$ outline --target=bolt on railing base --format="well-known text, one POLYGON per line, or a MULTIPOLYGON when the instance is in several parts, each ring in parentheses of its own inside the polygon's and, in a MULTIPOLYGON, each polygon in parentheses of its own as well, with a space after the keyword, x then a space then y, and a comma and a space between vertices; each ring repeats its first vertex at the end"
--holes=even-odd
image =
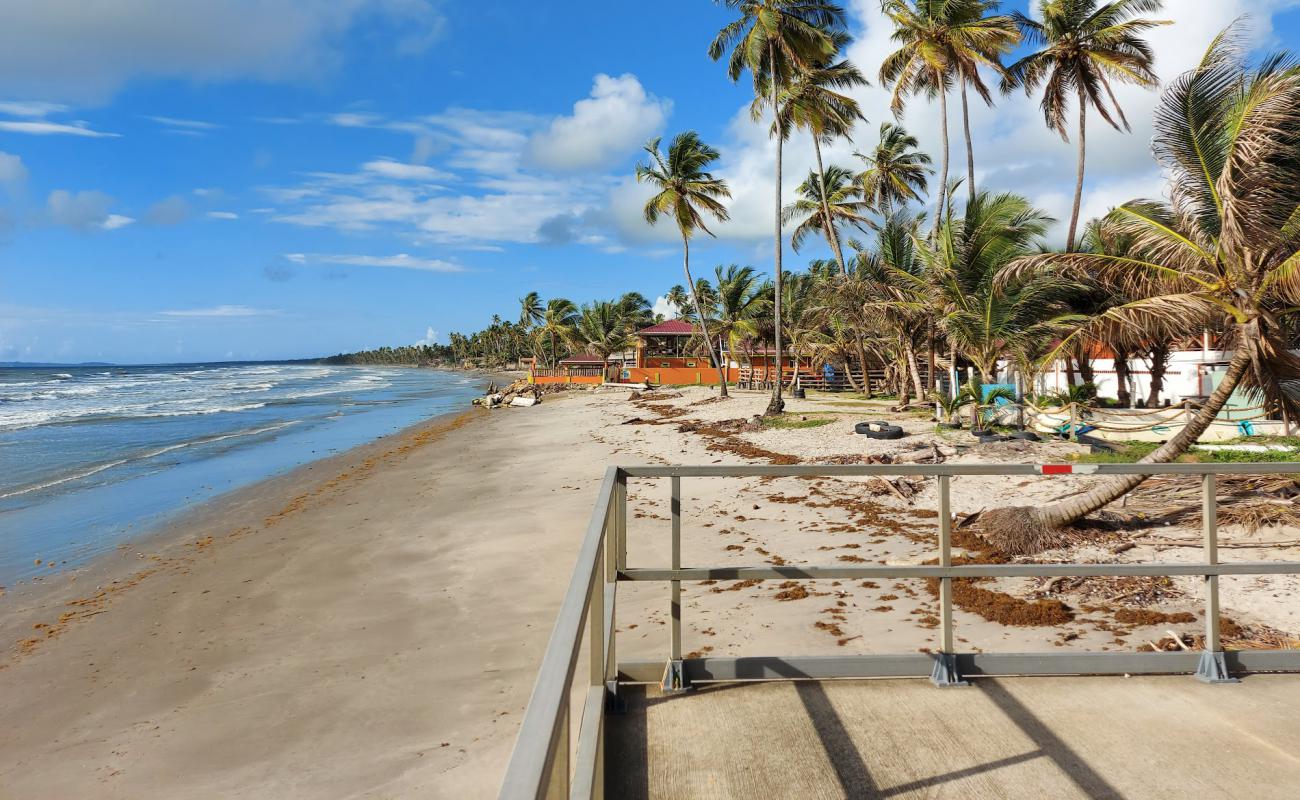
POLYGON ((693 688, 686 675, 683 660, 671 660, 666 663, 659 690, 664 694, 681 694, 689 691, 693 688))
POLYGON ((1231 677, 1227 669, 1224 652, 1220 651, 1216 652, 1206 651, 1201 654, 1195 675, 1197 679, 1206 683, 1217 684, 1240 683, 1239 679, 1231 677))
POLYGON ((930 679, 935 686, 942 688, 965 686, 970 684, 962 678, 958 670, 955 654, 947 653, 933 653, 934 664, 930 679))

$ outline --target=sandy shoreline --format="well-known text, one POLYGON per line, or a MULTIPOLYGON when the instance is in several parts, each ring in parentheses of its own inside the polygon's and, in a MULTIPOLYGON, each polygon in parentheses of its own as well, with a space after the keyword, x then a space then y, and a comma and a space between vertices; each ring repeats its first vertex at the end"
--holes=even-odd
MULTIPOLYGON (((404 432, 232 495, 187 521, 186 539, 117 554, 116 575, 95 574, 30 603, 0 622, 7 650, 0 674, 0 714, 21 722, 0 728, 0 795, 7 797, 494 797, 603 470, 609 463, 763 462, 794 451, 810 462, 894 452, 928 436, 921 417, 905 422, 914 435, 898 443, 868 441, 851 433, 863 410, 812 402, 791 408, 826 415, 833 422, 815 429, 782 430, 736 427, 765 404, 757 392, 713 404, 699 388, 636 404, 623 391, 574 393, 529 409, 471 412, 404 432), (68 611, 76 615, 52 637, 32 624, 53 624, 68 611), (15 642, 42 638, 24 654, 15 642), (140 570, 152 573, 121 591, 140 570)), ((835 560, 918 561, 931 556, 933 487, 921 484, 908 502, 862 482, 719 480, 686 483, 685 560, 695 563, 827 563, 835 560)), ((932 599, 921 582, 874 586, 815 581, 793 585, 729 583, 686 587, 684 620, 686 650, 716 654, 911 652, 933 645, 932 599)), ((1004 625, 985 618, 977 603, 956 613, 962 647, 1014 652, 1050 648, 1131 649, 1173 627, 1194 632, 1200 623, 1115 621, 1111 584, 1045 588, 1022 581, 982 588, 1004 592, 1018 611, 1064 599, 1069 617, 1060 624, 1004 625)), ((619 653, 626 658, 661 658, 666 646, 666 587, 634 585, 619 589, 619 653)), ((661 564, 667 551, 666 482, 630 486, 629 559, 633 565, 661 564)), ((1271 579, 1267 585, 1225 586, 1225 611, 1241 621, 1300 631, 1292 581, 1271 579)), ((969 512, 1012 496, 1032 503, 1069 490, 1070 480, 1007 482, 976 478, 953 481, 954 511, 969 512)), ((1195 558, 1195 549, 1142 546, 1115 556, 1105 538, 1076 548, 1070 557, 1141 560, 1195 558)), ((1162 587, 1152 607, 1194 617, 1200 600, 1185 580, 1162 587)), ((998 453, 1002 460, 1037 461, 1058 444, 998 453)), ((1284 529, 1241 540, 1261 547, 1296 536, 1284 529)), ((1294 549, 1269 551, 1265 558, 1297 558, 1294 549)))

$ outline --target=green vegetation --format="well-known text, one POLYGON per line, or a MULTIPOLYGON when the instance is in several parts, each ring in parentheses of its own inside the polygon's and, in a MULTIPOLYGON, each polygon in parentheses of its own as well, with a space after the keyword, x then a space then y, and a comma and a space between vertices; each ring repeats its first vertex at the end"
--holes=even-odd
POLYGON ((820 417, 805 417, 797 418, 792 416, 762 417, 762 423, 767 427, 777 429, 810 429, 824 426, 834 422, 834 418, 820 417))

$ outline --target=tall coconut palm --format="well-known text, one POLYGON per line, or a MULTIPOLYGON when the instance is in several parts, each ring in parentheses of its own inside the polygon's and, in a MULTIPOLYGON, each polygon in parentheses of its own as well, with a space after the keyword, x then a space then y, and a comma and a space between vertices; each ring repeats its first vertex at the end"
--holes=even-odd
POLYGON ((629 334, 654 324, 653 306, 648 299, 638 292, 625 292, 616 302, 620 314, 628 329, 629 334))
MULTIPOLYGON (((823 218, 834 218, 828 204, 832 191, 827 184, 827 170, 823 162, 822 145, 838 138, 849 138, 856 121, 865 119, 856 100, 843 91, 867 85, 867 81, 858 68, 845 59, 834 63, 819 64, 810 69, 797 71, 794 77, 781 94, 779 100, 780 118, 773 121, 773 136, 779 130, 787 137, 796 129, 806 129, 811 134, 817 166, 812 174, 818 181, 817 197, 821 200, 823 218)), ((837 233, 832 225, 825 233, 842 275, 848 270, 837 233)), ((765 104, 759 96, 752 105, 751 114, 756 119, 761 118, 765 104)), ((837 51, 848 44, 849 36, 838 32, 833 38, 837 51)))
POLYGON ((539 342, 549 342, 550 368, 555 369, 558 364, 561 344, 568 344, 574 340, 578 312, 578 308, 572 301, 562 298, 553 298, 547 301, 540 320, 535 329, 535 335, 539 342))
MULTIPOLYGON (((723 28, 709 46, 709 57, 717 61, 730 49, 727 71, 731 80, 737 81, 746 70, 752 74, 757 95, 766 95, 778 128, 776 136, 774 219, 775 329, 775 357, 778 375, 782 374, 782 264, 783 244, 782 221, 782 147, 785 133, 781 121, 781 93, 799 72, 806 72, 828 62, 838 49, 836 35, 843 32, 846 21, 845 11, 839 6, 825 0, 717 0, 729 8, 740 13, 740 17, 723 28)), ((767 414, 781 414, 783 407, 781 380, 776 380, 767 414)))
POLYGON ((971 84, 983 97, 988 91, 979 77, 978 66, 999 67, 997 57, 1003 52, 1008 29, 1007 18, 985 16, 986 12, 997 5, 986 0, 882 0, 882 9, 894 25, 893 40, 900 47, 885 59, 880 68, 880 83, 892 86, 891 107, 896 117, 901 117, 909 95, 924 94, 939 99, 942 149, 939 189, 936 205, 935 232, 942 222, 947 205, 950 153, 947 96, 954 83, 971 84))
POLYGON ((1090 106, 1115 130, 1132 130, 1113 93, 1112 81, 1153 88, 1160 82, 1153 70, 1154 53, 1141 33, 1171 22, 1133 17, 1138 14, 1158 12, 1163 6, 1162 0, 1114 0, 1105 4, 1094 0, 1039 0, 1040 22, 1016 11, 1012 14, 1027 43, 1042 48, 1007 67, 1003 85, 1004 92, 1021 85, 1028 94, 1045 84, 1041 105, 1047 126, 1068 141, 1067 111, 1072 100, 1078 104, 1078 115, 1076 184, 1066 250, 1075 250, 1085 173, 1087 113, 1090 106))
POLYGON ((676 224, 682 238, 684 255, 683 266, 688 286, 691 290, 703 338, 719 373, 721 397, 728 396, 726 366, 715 352, 707 327, 707 321, 696 284, 690 272, 690 240, 697 230, 713 236, 705 223, 705 214, 725 222, 729 215, 722 200, 731 197, 725 181, 714 177, 707 169, 720 157, 717 150, 703 143, 695 132, 687 131, 676 136, 669 146, 666 157, 660 153, 660 139, 656 138, 644 146, 651 159, 651 163, 636 166, 637 181, 652 185, 658 191, 644 206, 644 218, 651 225, 657 224, 661 217, 670 217, 676 224))
MULTIPOLYGON (((1031 272, 1079 273, 1126 292, 1149 283, 1152 275, 1162 278, 1162 291, 1108 310, 1091 325, 1118 323, 1138 327, 1181 319, 1190 333, 1205 328, 1225 330, 1233 354, 1222 380, 1187 426, 1138 463, 1167 463, 1183 453, 1203 434, 1238 388, 1295 418, 1300 409, 1300 361, 1289 352, 1285 317, 1300 301, 1300 138, 1300 71, 1289 57, 1273 56, 1249 71, 1229 32, 1218 36, 1199 65, 1169 84, 1156 111, 1153 152, 1169 179, 1170 202, 1133 201, 1113 211, 1105 223, 1133 242, 1128 256, 1093 253, 1046 254, 1022 260, 1008 269, 1008 279, 1031 272)), ((1047 506, 986 511, 983 527, 1001 547, 1028 552, 1040 544, 1045 534, 1106 506, 1139 485, 1145 476, 1121 476, 1099 483, 1093 490, 1047 506)))
POLYGON ((979 30, 969 43, 969 47, 955 51, 957 66, 964 139, 966 149, 968 202, 977 195, 974 148, 970 125, 968 88, 973 88, 986 105, 993 106, 993 96, 979 74, 981 65, 989 65, 996 73, 1003 74, 1001 59, 1021 42, 1021 35, 1013 16, 993 14, 1001 4, 996 0, 984 0, 967 6, 964 13, 977 19, 979 30), (972 57, 971 49, 979 56, 972 57))
POLYGON ((868 153, 855 152, 855 156, 864 162, 866 168, 857 178, 864 200, 883 217, 891 216, 896 205, 920 199, 928 191, 928 176, 933 174, 931 157, 918 149, 918 141, 901 126, 886 122, 881 125, 878 145, 868 153))
POLYGON ((822 175, 812 171, 798 188, 796 202, 783 207, 783 223, 798 222, 791 236, 791 246, 796 253, 809 235, 821 234, 836 253, 837 263, 841 263, 841 274, 848 272, 839 249, 836 229, 841 223, 863 228, 868 224, 868 204, 860 199, 852 171, 832 164, 822 175))

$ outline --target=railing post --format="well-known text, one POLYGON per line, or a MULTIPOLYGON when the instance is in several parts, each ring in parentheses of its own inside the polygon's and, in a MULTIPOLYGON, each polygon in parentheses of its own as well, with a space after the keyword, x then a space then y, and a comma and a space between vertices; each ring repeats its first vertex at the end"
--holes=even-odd
POLYGON ((614 494, 615 517, 614 522, 614 536, 616 544, 616 553, 615 560, 616 570, 621 571, 627 567, 627 476, 620 471, 617 477, 614 494))
MULTIPOLYGON (((945 687, 968 685, 961 677, 957 668, 954 641, 952 603, 952 577, 942 577, 939 582, 939 595, 941 638, 941 651, 936 655, 931 680, 936 686, 945 687)), ((952 567, 951 540, 950 476, 941 474, 937 477, 938 489, 939 553, 939 566, 952 567)))
MULTIPOLYGON (((661 691, 668 693, 677 693, 689 690, 689 684, 685 676, 681 649, 681 582, 673 579, 670 583, 670 653, 661 684, 661 691)), ((671 476, 671 569, 681 569, 681 477, 671 476)))
POLYGON ((570 715, 569 705, 567 701, 561 710, 561 719, 556 731, 556 735, 551 743, 552 753, 551 764, 544 796, 547 800, 569 797, 571 776, 570 771, 570 715))
MULTIPOLYGON (((1219 587, 1217 575, 1206 575, 1204 579, 1206 632, 1204 648, 1198 664, 1196 676, 1199 680, 1209 683, 1236 683, 1228 672, 1221 642, 1219 607, 1219 587)), ((1216 476, 1212 472, 1202 475, 1202 520, 1205 563, 1211 566, 1218 564, 1217 543, 1217 517, 1216 476)))
POLYGON ((600 548, 597 563, 600 567, 597 572, 598 579, 592 581, 588 603, 588 614, 590 661, 589 686, 602 686, 606 679, 606 665, 605 618, 604 599, 606 582, 603 578, 604 572, 604 553, 608 546, 607 540, 600 548))

